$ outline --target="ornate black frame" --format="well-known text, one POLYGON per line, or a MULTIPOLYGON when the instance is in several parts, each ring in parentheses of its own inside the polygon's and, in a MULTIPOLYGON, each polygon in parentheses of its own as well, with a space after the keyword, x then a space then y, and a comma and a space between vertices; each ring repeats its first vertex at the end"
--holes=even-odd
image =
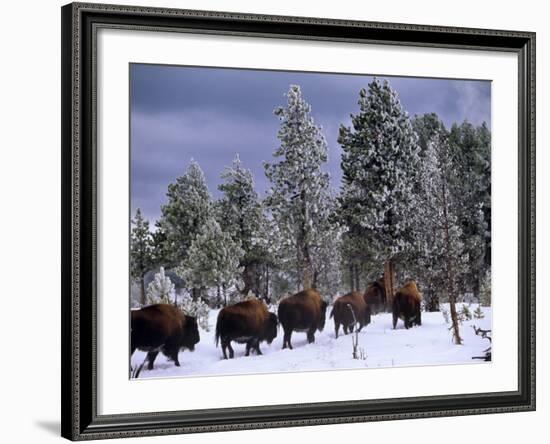
POLYGON ((535 33, 311 18, 260 15, 78 3, 73 3, 62 7, 62 129, 62 437, 77 440, 276 427, 523 411, 535 410, 535 33), (95 355, 96 347, 96 145, 95 130, 96 116, 95 53, 96 31, 100 27, 158 31, 189 32, 366 43, 389 44, 513 52, 517 54, 519 69, 519 134, 518 147, 519 169, 519 233, 519 288, 519 378, 517 391, 449 396, 436 396, 382 400, 347 401, 320 403, 99 416, 97 412, 96 369, 95 355))

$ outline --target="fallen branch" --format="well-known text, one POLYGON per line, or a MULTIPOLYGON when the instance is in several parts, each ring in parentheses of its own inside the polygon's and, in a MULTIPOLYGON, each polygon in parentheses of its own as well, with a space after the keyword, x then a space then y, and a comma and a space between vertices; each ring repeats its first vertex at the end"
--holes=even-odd
MULTIPOLYGON (((472 326, 476 335, 481 336, 481 338, 488 339, 491 344, 492 344, 492 340, 491 336, 488 335, 491 334, 492 330, 485 330, 475 326, 472 326)), ((475 356, 471 358, 473 359, 480 359, 486 361, 491 361, 492 357, 492 346, 489 347, 483 351, 484 355, 482 356, 475 356)))

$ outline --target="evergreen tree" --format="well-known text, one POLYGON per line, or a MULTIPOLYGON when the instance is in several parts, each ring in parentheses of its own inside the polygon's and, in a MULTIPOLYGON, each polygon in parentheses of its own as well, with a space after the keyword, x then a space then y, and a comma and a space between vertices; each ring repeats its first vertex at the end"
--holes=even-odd
POLYGON ((197 162, 192 159, 185 174, 177 178, 175 183, 169 184, 167 194, 168 202, 160 208, 162 213, 159 223, 161 230, 161 245, 169 268, 175 267, 188 257, 188 250, 197 234, 211 215, 212 209, 211 198, 209 194, 203 172, 197 162))
POLYGON ((210 329, 209 320, 210 308, 206 302, 201 298, 195 300, 189 295, 185 295, 178 304, 178 308, 183 311, 186 315, 190 316, 195 317, 199 326, 204 330, 208 332, 210 329))
POLYGON ((140 290, 140 304, 145 306, 146 300, 145 285, 144 278, 147 271, 153 267, 153 260, 152 237, 149 228, 149 222, 142 217, 141 210, 138 208, 134 217, 131 221, 133 226, 131 230, 130 251, 130 273, 132 278, 139 282, 140 290))
POLYGON ((269 253, 265 246, 261 237, 261 225, 265 223, 262 206, 257 193, 254 188, 254 180, 250 170, 243 167, 237 154, 231 167, 226 167, 221 176, 224 181, 218 188, 224 195, 218 203, 218 221, 223 231, 229 233, 235 243, 239 244, 244 253, 241 259, 242 279, 244 286, 240 290, 243 295, 247 295, 251 291, 258 296, 265 291, 261 288, 262 275, 267 265, 270 261, 269 253))
POLYGON ((293 253, 291 262, 302 288, 306 289, 314 286, 315 272, 315 249, 321 246, 324 227, 329 215, 329 175, 322 170, 322 166, 327 160, 327 145, 320 127, 316 126, 310 114, 312 107, 304 100, 299 86, 291 85, 287 95, 287 106, 276 108, 275 113, 279 118, 281 125, 277 135, 281 145, 272 154, 278 159, 271 163, 265 163, 265 172, 272 185, 265 200, 282 238, 282 246, 293 253))
POLYGON ((452 326, 453 336, 455 344, 461 344, 462 340, 460 336, 456 307, 459 291, 460 278, 467 262, 467 256, 462 239, 462 233, 457 215, 460 207, 455 195, 452 194, 450 184, 454 183, 456 171, 451 160, 451 153, 445 133, 438 132, 427 145, 420 172, 422 180, 418 181, 421 185, 416 230, 417 238, 416 245, 419 270, 423 269, 421 275, 428 289, 438 292, 443 290, 447 296, 450 307, 450 318, 452 326))
POLYGON ((169 304, 171 301, 170 297, 175 288, 169 277, 165 275, 165 271, 163 267, 160 267, 159 273, 156 273, 153 281, 149 283, 147 290, 147 300, 148 304, 155 304, 160 303, 169 304))
MULTIPOLYGON (((239 243, 235 242, 229 234, 222 231, 220 226, 212 216, 204 224, 189 248, 188 256, 175 271, 180 276, 185 280, 192 289, 201 290, 214 287, 223 292, 224 299, 227 288, 237 283, 238 276, 241 271, 239 265, 244 252, 241 248, 239 243)), ((196 300, 201 296, 195 291, 192 298, 196 300)))
POLYGON ((443 246, 441 239, 435 236, 434 226, 440 211, 440 204, 437 198, 438 189, 441 185, 441 172, 439 168, 439 157, 438 149, 448 142, 448 133, 443 123, 435 113, 430 113, 415 117, 412 122, 414 129, 418 136, 420 164, 415 189, 420 204, 417 208, 415 247, 414 252, 408 256, 409 261, 408 266, 412 273, 417 279, 422 289, 425 311, 438 311, 442 290, 445 286, 444 276, 436 271, 443 259, 441 253, 443 246))
POLYGON ((465 249, 468 254, 468 266, 462 276, 465 283, 478 299, 482 277, 490 265, 490 132, 485 124, 478 128, 466 121, 459 125, 454 124, 450 131, 449 140, 453 166, 455 171, 454 182, 450 184, 452 188, 451 192, 455 194, 461 210, 457 213, 462 233, 462 239, 465 249))
POLYGON ((152 250, 152 260, 153 268, 167 267, 170 263, 170 255, 168 249, 168 244, 166 232, 164 230, 160 221, 155 221, 155 231, 151 233, 152 239, 151 238, 152 250))
POLYGON ((342 158, 343 182, 340 199, 341 218, 351 242, 368 239, 370 245, 368 252, 375 255, 378 261, 384 263, 384 280, 389 302, 393 298, 394 288, 394 264, 399 254, 409 251, 414 238, 412 227, 416 209, 415 192, 416 177, 419 160, 419 151, 416 134, 407 113, 403 110, 397 95, 388 82, 375 79, 368 85, 368 92, 363 88, 359 94, 359 114, 351 115, 352 128, 341 126, 338 140, 342 147, 342 158))

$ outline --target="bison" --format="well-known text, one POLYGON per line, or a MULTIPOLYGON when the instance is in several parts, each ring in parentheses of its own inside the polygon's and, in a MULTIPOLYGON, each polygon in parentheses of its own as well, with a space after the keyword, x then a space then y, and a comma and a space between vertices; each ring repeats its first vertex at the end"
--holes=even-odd
POLYGON ((386 306, 387 302, 385 288, 383 279, 379 279, 379 280, 372 282, 368 285, 363 297, 367 305, 370 307, 372 314, 375 314, 386 311, 386 306))
POLYGON ((258 355, 262 354, 259 346, 261 341, 266 341, 270 345, 277 335, 277 318, 275 314, 269 312, 265 304, 261 301, 257 299, 250 299, 238 303, 220 310, 217 319, 215 334, 216 346, 221 339, 221 346, 224 359, 227 359, 226 349, 228 349, 230 358, 234 358, 234 351, 231 345, 231 340, 240 343, 246 343, 246 356, 249 356, 251 349, 254 349, 258 355))
POLYGON ((148 369, 152 371, 154 362, 160 350, 179 367, 178 353, 182 349, 193 351, 195 346, 200 340, 198 328, 196 319, 185 314, 176 307, 168 304, 155 304, 136 310, 131 311, 131 348, 130 357, 137 349, 147 352, 148 369))
POLYGON ((393 301, 392 312, 393 310, 393 327, 395 330, 397 323, 399 317, 404 321, 405 328, 407 329, 415 325, 421 326, 421 303, 422 297, 414 280, 408 280, 395 294, 393 301))
POLYGON ((319 293, 312 289, 308 289, 281 300, 278 309, 279 322, 282 324, 284 332, 283 349, 288 346, 292 350, 291 337, 293 331, 307 332, 308 343, 315 342, 314 334, 316 330, 322 331, 325 324, 327 303, 323 301, 319 293))
POLYGON ((359 324, 358 331, 360 331, 364 326, 369 324, 371 320, 371 312, 363 297, 359 292, 354 291, 338 298, 334 302, 330 317, 334 317, 335 333, 336 338, 338 338, 339 328, 341 324, 343 326, 344 334, 348 334, 348 330, 352 333, 357 322, 359 324))

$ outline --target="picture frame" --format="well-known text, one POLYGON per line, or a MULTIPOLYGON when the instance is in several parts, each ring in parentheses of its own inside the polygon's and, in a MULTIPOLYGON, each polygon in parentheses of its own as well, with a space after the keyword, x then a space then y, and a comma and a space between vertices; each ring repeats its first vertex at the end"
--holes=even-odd
POLYGON ((433 26, 300 17, 275 16, 96 4, 71 3, 61 9, 62 87, 62 247, 62 436, 71 440, 81 440, 343 423, 527 411, 535 409, 535 33, 527 32, 433 26), (98 414, 98 398, 101 394, 98 379, 98 323, 103 322, 98 306, 98 250, 104 247, 97 242, 98 219, 102 210, 98 206, 98 183, 102 176, 98 159, 98 132, 97 34, 99 29, 121 29, 131 32, 164 32, 314 41, 318 43, 338 42, 344 45, 360 44, 513 53, 518 60, 518 133, 517 148, 518 172, 518 225, 517 390, 461 394, 395 397, 380 399, 349 399, 338 401, 195 409, 178 410, 109 414, 98 414))

